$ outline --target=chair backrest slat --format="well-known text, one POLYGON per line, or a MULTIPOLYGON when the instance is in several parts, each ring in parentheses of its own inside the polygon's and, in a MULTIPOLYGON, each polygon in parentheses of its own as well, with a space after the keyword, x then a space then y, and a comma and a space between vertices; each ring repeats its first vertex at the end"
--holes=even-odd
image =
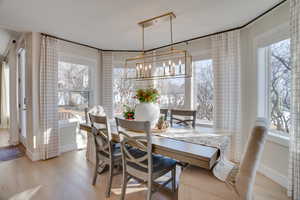
POLYGON ((95 143, 96 151, 101 153, 106 156, 106 157, 111 158, 112 154, 112 139, 110 127, 108 118, 105 116, 97 116, 90 113, 89 116, 92 128, 92 131, 94 138, 95 143), (104 125, 104 128, 98 128, 102 126, 103 127, 104 125))
POLYGON ((175 120, 184 125, 188 125, 188 122, 192 122, 192 127, 195 128, 196 124, 196 110, 181 110, 171 109, 170 113, 171 117, 169 118, 171 118, 170 123, 171 121, 171 126, 173 126, 173 120, 175 120), (177 116, 192 117, 192 119, 179 119, 175 117, 177 116))
POLYGON ((150 134, 151 134, 150 122, 135 121, 127 120, 116 118, 117 128, 119 135, 120 133, 121 141, 121 147, 123 159, 125 161, 126 165, 130 162, 135 164, 146 169, 150 172, 150 169, 152 169, 152 143, 150 134), (135 130, 140 132, 141 130, 141 136, 132 136, 131 137, 127 130, 135 130), (139 149, 142 154, 137 156, 131 147, 139 149), (144 161, 149 161, 145 164, 146 162, 144 161))

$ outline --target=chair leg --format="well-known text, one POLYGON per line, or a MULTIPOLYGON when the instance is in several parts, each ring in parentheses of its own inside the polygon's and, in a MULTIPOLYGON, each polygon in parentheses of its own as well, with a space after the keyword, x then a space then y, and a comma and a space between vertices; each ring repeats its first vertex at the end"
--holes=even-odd
POLYGON ((125 198, 126 190, 128 179, 126 172, 123 171, 123 176, 122 185, 121 200, 124 200, 125 198))
POLYGON ((110 195, 112 183, 113 175, 114 167, 114 163, 112 162, 110 162, 109 168, 109 172, 108 177, 109 175, 108 180, 109 178, 108 183, 106 190, 106 197, 109 197, 110 195))
POLYGON ((171 174, 172 172, 172 191, 175 192, 176 190, 176 168, 175 166, 173 170, 172 168, 171 174))
POLYGON ((98 174, 99 160, 100 159, 96 158, 96 162, 94 174, 92 185, 95 185, 96 183, 97 178, 98 174))
POLYGON ((147 200, 151 200, 152 198, 152 181, 149 181, 148 184, 148 189, 147 196, 147 200))

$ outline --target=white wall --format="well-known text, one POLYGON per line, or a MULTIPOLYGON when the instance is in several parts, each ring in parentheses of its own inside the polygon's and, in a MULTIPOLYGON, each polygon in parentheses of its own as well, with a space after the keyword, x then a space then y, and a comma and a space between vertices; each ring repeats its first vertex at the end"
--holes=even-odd
MULTIPOLYGON (((244 134, 243 141, 245 144, 255 120, 257 116, 257 75, 257 60, 255 44, 258 38, 272 30, 289 23, 289 3, 288 1, 254 23, 241 30, 241 46, 242 68, 242 133, 244 134)), ((286 187, 286 179, 288 171, 288 145, 279 144, 276 140, 271 140, 270 136, 266 144, 261 163, 260 170, 263 173, 286 187)))

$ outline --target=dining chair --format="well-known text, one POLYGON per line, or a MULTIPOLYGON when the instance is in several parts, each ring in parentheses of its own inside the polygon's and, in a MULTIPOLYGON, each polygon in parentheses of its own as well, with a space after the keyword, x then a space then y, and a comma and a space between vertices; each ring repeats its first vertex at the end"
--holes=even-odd
POLYGON ((258 166, 261 155, 262 154, 267 133, 267 125, 266 120, 259 119, 256 123, 256 125, 253 129, 248 141, 247 147, 241 163, 239 167, 234 169, 230 174, 232 175, 228 177, 226 182, 223 182, 216 178, 211 171, 203 169, 197 167, 189 166, 185 168, 180 177, 180 182, 178 194, 178 200, 205 200, 209 199, 216 200, 253 200, 253 187, 258 166))
POLYGON ((187 126, 191 126, 190 125, 189 123, 191 122, 192 127, 195 128, 196 122, 196 110, 183 110, 171 109, 170 114, 170 123, 172 127, 175 121, 176 124, 187 126), (182 117, 184 118, 179 118, 182 117), (188 117, 190 118, 185 118, 188 117), (192 120, 191 118, 192 116, 192 120))
POLYGON ((160 111, 160 115, 161 113, 164 117, 164 120, 167 120, 169 111, 169 109, 161 108, 160 111))
POLYGON ((116 118, 117 128, 119 134, 121 138, 121 148, 123 164, 123 175, 122 188, 121 199, 124 200, 128 181, 132 178, 147 183, 148 190, 147 193, 147 200, 151 200, 152 194, 160 188, 165 186, 171 182, 172 184, 172 191, 175 192, 176 188, 176 161, 169 158, 158 155, 154 155, 152 152, 152 142, 150 122, 134 121, 125 120, 116 118), (161 185, 160 183, 158 188, 154 189, 155 180, 165 175, 171 171, 171 177, 161 185), (145 133, 136 133, 142 135, 136 136, 131 135, 125 130, 131 130, 142 131, 145 133))
POLYGON ((93 185, 95 185, 97 178, 98 174, 101 174, 104 168, 108 165, 109 170, 107 186, 106 191, 106 197, 110 196, 111 189, 113 177, 119 173, 114 174, 114 170, 115 166, 121 166, 122 160, 120 146, 115 145, 112 141, 112 136, 109 122, 107 116, 100 116, 89 114, 95 145, 96 153, 96 162, 93 180, 93 185))

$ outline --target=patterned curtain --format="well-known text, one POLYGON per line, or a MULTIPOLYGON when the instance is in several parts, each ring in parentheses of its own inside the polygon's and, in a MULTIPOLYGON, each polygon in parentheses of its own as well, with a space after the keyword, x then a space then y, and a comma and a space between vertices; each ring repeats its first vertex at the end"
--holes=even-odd
POLYGON ((300 0, 290 0, 290 22, 291 26, 290 30, 291 32, 291 43, 292 81, 292 108, 291 121, 292 123, 290 135, 290 143, 289 147, 290 152, 289 163, 289 174, 288 195, 294 200, 300 200, 300 0))
POLYGON ((42 36, 41 40, 40 71, 40 121, 41 133, 39 141, 39 148, 41 159, 48 159, 60 155, 59 144, 58 116, 58 107, 57 103, 58 97, 57 85, 58 79, 58 42, 56 39, 45 36, 42 36))
POLYGON ((112 52, 108 52, 104 51, 103 53, 102 51, 102 73, 103 85, 102 92, 103 90, 102 97, 102 105, 104 109, 105 112, 109 118, 111 118, 113 114, 113 76, 113 56, 112 52))
POLYGON ((216 129, 220 129, 228 131, 232 133, 232 137, 233 139, 232 144, 233 160, 239 161, 241 156, 240 141, 241 141, 240 126, 240 66, 240 31, 238 30, 212 36, 212 53, 213 65, 214 87, 214 126, 216 129))
POLYGON ((9 70, 8 66, 6 62, 2 62, 1 70, 0 74, 1 78, 1 89, 0 87, 1 95, 1 103, 0 101, 1 107, 0 106, 1 111, 1 116, 0 128, 9 128, 9 121, 10 117, 9 106, 9 70))

